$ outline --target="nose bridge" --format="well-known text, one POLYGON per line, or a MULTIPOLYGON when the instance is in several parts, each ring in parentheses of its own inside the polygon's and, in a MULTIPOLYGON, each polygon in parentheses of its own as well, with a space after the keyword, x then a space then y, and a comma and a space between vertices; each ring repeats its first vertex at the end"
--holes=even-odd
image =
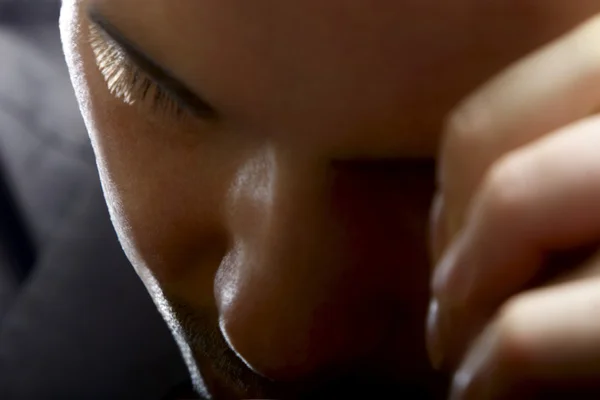
POLYGON ((276 284, 280 287, 287 285, 286 281, 293 280, 298 283, 301 276, 303 280, 309 279, 307 273, 314 284, 316 263, 323 263, 315 259, 324 257, 323 250, 327 245, 331 224, 328 218, 326 195, 326 170, 317 162, 274 147, 265 147, 248 159, 239 169, 228 199, 228 223, 235 256, 241 263, 237 268, 238 279, 249 281, 257 280, 264 284, 276 284))
POLYGON ((305 373, 298 368, 309 369, 311 363, 305 358, 310 354, 319 354, 310 349, 316 310, 321 308, 335 272, 331 266, 338 264, 331 259, 337 253, 334 249, 335 236, 328 214, 326 196, 326 170, 317 162, 270 147, 263 149, 248 160, 239 170, 228 199, 229 225, 233 243, 232 249, 221 266, 215 282, 215 293, 220 313, 221 328, 230 345, 251 368, 270 377, 284 378, 305 373))
POLYGON ((322 218, 314 218, 324 216, 323 201, 326 172, 317 162, 274 146, 265 146, 250 156, 238 169, 227 199, 227 214, 229 228, 234 241, 241 241, 252 247, 270 254, 279 253, 283 249, 280 243, 288 241, 291 235, 297 240, 314 234, 312 223, 323 222, 322 218))

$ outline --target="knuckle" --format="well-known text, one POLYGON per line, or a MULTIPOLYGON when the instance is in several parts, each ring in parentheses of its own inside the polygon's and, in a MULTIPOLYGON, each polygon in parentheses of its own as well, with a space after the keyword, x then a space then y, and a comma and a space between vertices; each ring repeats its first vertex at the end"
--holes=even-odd
POLYGON ((490 133, 493 127, 492 114, 492 107, 489 97, 483 94, 478 94, 468 98, 453 109, 446 117, 444 121, 440 157, 440 182, 443 186, 447 183, 461 188, 462 192, 470 192, 474 190, 482 175, 489 165, 490 156, 494 153, 490 133))
POLYGON ((449 113, 445 118, 443 130, 446 150, 456 151, 460 152, 467 151, 475 151, 483 146, 485 134, 489 126, 489 113, 488 109, 483 102, 473 97, 460 104, 449 113))
POLYGON ((526 173, 518 158, 509 154, 502 157, 493 163, 483 181, 481 192, 479 197, 485 212, 489 216, 493 218, 498 218, 498 222, 511 221, 520 216, 525 208, 527 203, 527 191, 528 187, 526 173))
POLYGON ((531 373, 535 360, 531 344, 535 337, 530 334, 531 308, 530 297, 526 294, 518 294, 508 299, 497 311, 492 321, 482 332, 454 377, 453 385, 464 398, 513 398, 512 393, 519 393, 531 383, 531 373))
POLYGON ((587 60, 594 70, 600 70, 600 12, 591 17, 578 28, 574 33, 575 37, 573 38, 576 47, 579 52, 585 55, 587 60))
POLYGON ((528 358, 528 350, 530 347, 528 343, 527 327, 528 319, 525 313, 525 303, 526 299, 521 295, 517 295, 507 301, 499 310, 497 320, 497 354, 499 367, 503 374, 508 374, 517 376, 519 371, 523 371, 525 365, 528 358))
POLYGON ((525 354, 523 350, 525 343, 522 334, 522 304, 520 299, 516 297, 507 301, 498 311, 493 321, 481 334, 463 365, 454 377, 453 386, 458 388, 466 398, 490 398, 510 389, 508 388, 525 378, 523 361, 525 354), (492 397, 482 396, 483 392, 492 397))
POLYGON ((600 13, 596 13, 596 14, 592 16, 580 26, 580 31, 583 37, 587 39, 589 50, 596 49, 596 55, 600 53, 597 49, 597 44, 600 37, 600 13))

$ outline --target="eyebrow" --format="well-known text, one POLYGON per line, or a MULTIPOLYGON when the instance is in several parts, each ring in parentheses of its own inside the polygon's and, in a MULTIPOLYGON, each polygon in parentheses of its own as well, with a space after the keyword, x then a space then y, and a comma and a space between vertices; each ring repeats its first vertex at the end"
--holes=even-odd
POLYGON ((178 79, 166 68, 161 66, 118 30, 107 18, 98 11, 96 7, 90 6, 87 11, 89 19, 95 24, 126 53, 135 64, 146 72, 155 82, 158 85, 186 107, 197 116, 201 118, 213 120, 217 119, 217 112, 208 103, 186 86, 183 82, 178 79))

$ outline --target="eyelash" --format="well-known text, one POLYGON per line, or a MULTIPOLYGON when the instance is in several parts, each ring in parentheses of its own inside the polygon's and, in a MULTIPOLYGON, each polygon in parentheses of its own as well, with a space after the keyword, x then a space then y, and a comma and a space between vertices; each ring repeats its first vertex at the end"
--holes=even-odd
POLYGON ((150 107, 154 113, 159 112, 178 117, 182 117, 190 112, 188 108, 178 99, 154 81, 151 77, 135 64, 123 50, 95 24, 90 23, 90 44, 94 54, 98 68, 104 79, 110 93, 117 98, 129 105, 141 103, 149 103, 150 107))

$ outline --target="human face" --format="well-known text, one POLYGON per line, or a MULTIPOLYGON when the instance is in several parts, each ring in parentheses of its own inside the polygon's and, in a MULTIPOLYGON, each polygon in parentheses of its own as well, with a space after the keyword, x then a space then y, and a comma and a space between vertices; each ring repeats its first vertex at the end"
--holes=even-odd
POLYGON ((73 82, 95 151, 109 209, 125 251, 177 339, 198 389, 218 398, 369 395, 431 388, 434 377, 426 363, 423 320, 428 296, 427 217, 434 188, 434 163, 444 117, 464 95, 504 66, 598 10, 593 1, 554 0, 462 1, 335 0, 277 1, 212 0, 64 0, 61 24, 64 46, 73 82), (148 76, 163 85, 158 93, 148 76))

